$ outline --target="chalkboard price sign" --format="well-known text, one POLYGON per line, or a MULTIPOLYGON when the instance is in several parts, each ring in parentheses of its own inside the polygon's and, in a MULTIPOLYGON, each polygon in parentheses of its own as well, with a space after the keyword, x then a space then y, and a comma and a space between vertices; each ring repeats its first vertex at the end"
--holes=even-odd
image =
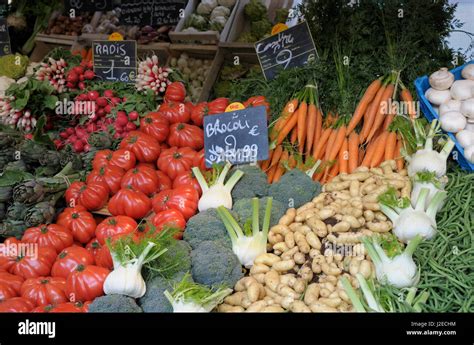
POLYGON ((213 164, 228 161, 233 164, 253 163, 262 160, 268 159, 269 144, 268 143, 268 130, 266 108, 262 106, 204 117, 205 162, 207 167, 212 167, 213 164))
POLYGON ((303 22, 286 30, 255 43, 255 47, 258 58, 266 79, 271 80, 277 75, 279 70, 303 66, 313 59, 317 58, 317 53, 313 39, 310 31, 307 22, 303 22))
POLYGON ((121 11, 120 22, 123 25, 149 25, 153 26, 170 25, 176 25, 180 20, 182 11, 186 4, 186 0, 122 0, 120 7, 121 11))
POLYGON ((72 9, 77 11, 84 12, 107 11, 113 10, 113 0, 65 0, 65 7, 68 13, 72 9))
POLYGON ((136 41, 128 40, 122 41, 93 41, 93 55, 94 71, 98 77, 104 81, 109 81, 113 82, 118 81, 127 83, 131 83, 135 82, 137 70, 137 63, 136 59, 137 53, 137 46, 136 41))
POLYGON ((8 29, 7 22, 5 18, 0 17, 0 56, 11 54, 11 47, 9 34, 8 29))

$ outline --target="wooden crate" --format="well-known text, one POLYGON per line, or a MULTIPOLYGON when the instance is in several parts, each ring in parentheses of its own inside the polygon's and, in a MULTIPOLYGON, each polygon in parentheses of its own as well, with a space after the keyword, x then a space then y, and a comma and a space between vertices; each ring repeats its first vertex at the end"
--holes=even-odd
MULTIPOLYGON (((226 41, 221 42, 218 44, 222 47, 235 49, 239 51, 254 51, 254 43, 248 43, 236 42, 242 33, 250 30, 250 24, 245 17, 244 12, 244 6, 250 2, 250 0, 240 0, 239 6, 236 12, 232 28, 232 30, 230 31, 226 41)), ((273 21, 275 17, 276 11, 277 9, 282 8, 290 9, 294 5, 294 0, 263 0, 263 2, 267 8, 270 20, 273 21)))
POLYGON ((169 33, 172 43, 196 43, 212 45, 221 42, 226 41, 229 34, 233 29, 233 22, 241 0, 237 0, 233 8, 224 28, 221 33, 209 30, 209 31, 198 32, 194 33, 182 32, 187 18, 193 13, 200 2, 200 0, 189 0, 189 1, 184 11, 184 16, 178 23, 174 31, 169 33))
POLYGON ((191 57, 197 58, 201 59, 212 60, 211 68, 203 84, 203 88, 200 96, 197 102, 207 101, 215 81, 215 76, 219 73, 220 63, 218 60, 219 56, 218 46, 204 45, 202 46, 190 44, 171 44, 169 51, 169 56, 168 60, 166 64, 168 67, 170 64, 171 58, 175 57, 175 58, 179 57, 183 53, 187 53, 191 57))

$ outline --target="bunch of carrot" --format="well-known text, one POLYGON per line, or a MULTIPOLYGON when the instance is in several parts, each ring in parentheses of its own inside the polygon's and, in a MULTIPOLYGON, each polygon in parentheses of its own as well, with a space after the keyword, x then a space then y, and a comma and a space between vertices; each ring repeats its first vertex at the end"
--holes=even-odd
MULTIPOLYGON (((396 115, 390 105, 396 98, 398 89, 400 88, 400 100, 406 102, 409 116, 413 118, 416 114, 413 104, 413 99, 408 89, 403 86, 399 80, 399 74, 391 73, 390 75, 376 79, 369 85, 357 106, 351 118, 340 118, 336 115, 328 114, 325 118, 318 104, 317 91, 315 85, 307 85, 301 93, 288 102, 270 132, 270 138, 274 149, 270 151, 270 158, 261 164, 262 169, 267 172, 268 182, 272 183, 278 181, 287 170, 295 167, 301 168, 302 161, 313 162, 320 160, 322 163, 313 176, 314 180, 327 183, 340 173, 352 173, 358 166, 376 167, 386 160, 396 160, 398 169, 403 169, 404 163, 401 153, 403 145, 402 137, 388 128, 396 115)), ((306 168, 308 164, 303 164, 306 168)))
POLYGON ((82 59, 83 62, 91 62, 92 60, 92 48, 81 48, 83 49, 78 49, 73 51, 72 54, 75 55, 80 55, 82 59))

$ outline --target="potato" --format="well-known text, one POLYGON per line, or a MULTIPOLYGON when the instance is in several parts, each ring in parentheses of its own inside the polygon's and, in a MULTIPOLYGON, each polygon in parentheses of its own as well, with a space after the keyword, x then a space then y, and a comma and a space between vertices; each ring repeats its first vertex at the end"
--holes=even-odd
POLYGON ((277 271, 273 270, 271 270, 265 274, 265 280, 264 278, 265 286, 266 286, 271 289, 271 290, 276 292, 276 290, 278 286, 280 283, 280 276, 277 271))
POLYGON ((286 261, 281 261, 274 263, 272 267, 275 271, 280 272, 285 272, 291 270, 295 265, 295 264, 294 260, 284 260, 286 261))
POLYGON ((248 298, 252 304, 253 303, 257 301, 258 299, 259 301, 260 291, 260 284, 256 282, 251 284, 250 285, 247 290, 248 298))
POLYGON ((274 266, 272 265, 274 264, 282 260, 281 259, 279 256, 271 253, 265 253, 260 255, 255 259, 254 264, 264 264, 270 267, 274 266))
POLYGON ((297 300, 292 303, 289 309, 290 309, 290 311, 295 313, 299 312, 310 313, 311 311, 311 309, 305 305, 305 303, 301 301, 297 300))

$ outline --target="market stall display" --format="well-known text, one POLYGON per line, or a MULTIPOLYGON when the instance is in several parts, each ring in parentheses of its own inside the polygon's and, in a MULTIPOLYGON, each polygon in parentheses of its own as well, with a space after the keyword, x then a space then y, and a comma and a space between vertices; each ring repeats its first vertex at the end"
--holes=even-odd
MULTIPOLYGON (((187 2, 181 17, 163 23, 164 9, 144 23, 121 8, 70 17, 58 10, 48 16, 49 25, 39 25, 38 48, 30 57, 16 53, 0 58, 0 312, 295 312, 472 312, 473 216, 474 64, 464 55, 442 48, 446 32, 432 32, 430 57, 414 52, 424 34, 414 18, 392 19, 393 4, 336 5, 328 0, 321 6, 305 1, 293 8, 293 1, 233 0, 192 0, 187 2), (313 59, 291 68, 282 61, 271 79, 264 78, 253 43, 276 33, 283 47, 289 19, 307 22, 317 51, 313 59), (115 33, 137 43, 137 54, 125 55, 124 62, 131 57, 131 82, 103 79, 93 42, 101 41, 120 48, 122 41, 107 37, 115 33), (264 141, 264 162, 241 157, 226 162, 226 154, 238 148, 237 141, 228 140, 217 165, 208 160, 209 131, 227 140, 243 130, 264 141), (354 28, 359 19, 367 26, 363 36, 354 28), (253 125, 252 118, 258 110, 263 127, 253 125), (330 29, 326 20, 334 17, 339 19, 330 29), (43 51, 45 40, 56 48, 43 51), (462 65, 453 69, 456 58, 462 65), (235 121, 222 120, 231 115, 235 121)), ((453 8, 443 1, 428 4, 446 28, 453 22, 453 8)), ((420 6, 413 0, 403 0, 414 12, 420 6)), ((434 22, 430 14, 423 12, 426 22, 434 22)), ((15 16, 21 20, 20 3, 15 16)))

